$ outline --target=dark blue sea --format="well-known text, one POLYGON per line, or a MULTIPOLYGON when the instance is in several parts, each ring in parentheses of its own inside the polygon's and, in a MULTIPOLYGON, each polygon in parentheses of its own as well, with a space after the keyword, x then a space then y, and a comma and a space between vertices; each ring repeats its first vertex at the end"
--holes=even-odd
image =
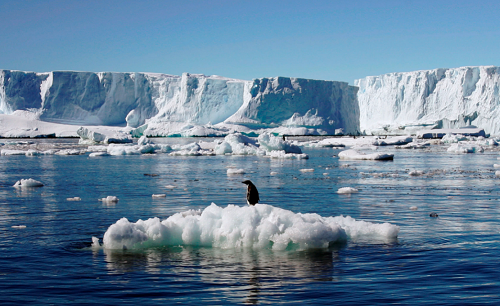
MULTIPOLYGON (((341 150, 331 148, 303 149, 311 158, 304 160, 287 160, 253 156, 170 156, 166 154, 103 157, 46 155, 42 156, 0 156, 0 305, 56 305, 63 304, 130 305, 191 304, 196 305, 249 304, 338 305, 500 305, 500 187, 493 166, 500 155, 497 149, 474 154, 451 154, 443 146, 434 146, 429 150, 398 150, 393 147, 382 147, 381 151, 395 154, 394 161, 341 161, 336 156, 341 150), (316 213, 325 217, 342 215, 374 223, 388 222, 400 226, 398 240, 385 242, 366 239, 348 240, 323 249, 277 251, 248 249, 226 249, 177 245, 138 250, 111 250, 91 248, 92 237, 102 238, 107 229, 123 216, 132 222, 157 217, 165 219, 176 213, 192 209, 204 209, 213 202, 222 207, 232 204, 246 206, 244 179, 251 179, 259 189, 261 202, 298 213, 316 213), (43 182, 45 187, 14 189, 16 181, 28 178, 43 182), (356 187, 360 192, 351 194, 336 194, 340 187, 356 187), (245 169, 244 175, 227 175, 229 166, 245 169), (97 199, 115 195, 120 201, 111 204, 97 199), (423 171, 422 175, 410 176, 412 170, 423 171), (166 194, 165 198, 153 198, 151 194, 166 194), (72 197, 80 197, 82 201, 67 201, 72 197), (311 172, 301 172, 300 169, 315 169, 311 172)), ((56 140, 74 145, 74 140, 56 140)))

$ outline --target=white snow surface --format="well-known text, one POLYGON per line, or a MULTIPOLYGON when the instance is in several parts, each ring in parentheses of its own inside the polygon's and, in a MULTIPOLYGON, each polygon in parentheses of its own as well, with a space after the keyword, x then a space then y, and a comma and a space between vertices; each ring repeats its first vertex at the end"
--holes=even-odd
POLYGON ((393 73, 377 76, 371 76, 354 81, 355 86, 359 86, 358 97, 360 112, 360 129, 368 134, 386 134, 390 133, 407 134, 423 128, 456 128, 473 125, 484 129, 486 133, 494 135, 500 134, 500 122, 496 119, 500 117, 500 67, 488 66, 464 67, 449 69, 438 69, 399 73, 393 73))
MULTIPOLYGON (((57 71, 40 73, 6 70, 0 70, 0 137, 30 137, 53 134, 58 137, 73 136, 80 126, 104 126, 117 127, 136 136, 223 136, 235 132, 254 132, 258 134, 268 129, 274 132, 296 135, 310 134, 315 135, 331 134, 341 129, 347 133, 356 133, 359 129, 359 110, 356 98, 357 88, 346 83, 281 77, 257 79, 252 81, 185 73, 180 76, 152 73, 130 73, 57 71), (25 112, 22 116, 30 121, 20 126, 5 121, 17 112, 25 112), (73 126, 78 128, 64 127, 58 128, 57 124, 73 126)), ((102 141, 100 135, 85 134, 89 141, 102 141)))
MULTIPOLYGON (((203 210, 190 210, 175 214, 164 220, 157 218, 151 218, 147 220, 139 220, 135 223, 123 218, 110 226, 104 234, 102 246, 106 249, 140 249, 163 246, 173 246, 177 245, 214 247, 228 249, 238 249, 245 248, 282 250, 293 249, 327 248, 331 243, 348 239, 389 240, 396 239, 399 232, 399 227, 388 223, 378 224, 362 221, 357 221, 350 217, 323 217, 317 214, 302 214, 264 204, 242 207, 230 205, 224 208, 213 203, 203 210)), ((93 246, 99 246, 98 239, 93 238, 93 246)))

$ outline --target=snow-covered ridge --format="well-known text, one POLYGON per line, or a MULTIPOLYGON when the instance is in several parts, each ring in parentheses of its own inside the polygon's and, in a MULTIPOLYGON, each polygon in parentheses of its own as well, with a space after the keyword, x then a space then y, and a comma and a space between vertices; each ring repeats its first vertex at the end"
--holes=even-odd
POLYGON ((478 67, 465 67, 450 69, 438 69, 399 73, 393 73, 377 76, 371 76, 355 81, 355 85, 359 87, 358 97, 360 112, 360 129, 368 134, 373 133, 412 133, 425 127, 430 128, 457 128, 469 125, 474 125, 484 129, 486 133, 495 134, 500 134, 500 123, 497 119, 500 114, 500 97, 499 93, 500 79, 500 68, 492 66, 482 66, 478 67))
POLYGON ((134 135, 163 136, 176 135, 191 136, 200 132, 198 127, 203 126, 202 132, 207 133, 207 128, 215 135, 251 129, 284 128, 295 134, 332 134, 341 128, 346 134, 359 132, 359 112, 356 97, 356 88, 343 82, 323 81, 279 77, 249 81, 213 76, 185 73, 181 76, 153 73, 134 73, 57 71, 45 73, 0 70, 0 114, 10 115, 16 111, 33 111, 41 121, 77 125, 128 126, 129 130, 137 128, 134 135))

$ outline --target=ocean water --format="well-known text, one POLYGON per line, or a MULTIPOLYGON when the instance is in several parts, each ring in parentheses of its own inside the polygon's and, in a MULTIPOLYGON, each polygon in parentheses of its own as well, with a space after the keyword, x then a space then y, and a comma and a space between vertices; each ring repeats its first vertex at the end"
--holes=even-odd
MULTIPOLYGON (((500 225, 499 182, 493 166, 500 155, 497 148, 476 154, 448 154, 443 146, 434 146, 431 150, 396 150, 393 146, 379 149, 396 154, 394 161, 340 161, 336 156, 340 150, 329 148, 303 150, 311 157, 307 160, 278 160, 255 156, 207 156, 191 157, 156 155, 91 157, 85 156, 0 156, 0 301, 1 305, 48 304, 139 304, 143 305, 174 304, 217 305, 225 304, 412 305, 498 305, 500 301, 500 225), (231 249, 185 246, 167 246, 138 250, 110 250, 91 248, 92 237, 102 238, 108 227, 124 216, 133 222, 156 217, 162 219, 190 209, 204 209, 213 202, 222 207, 232 204, 244 207, 246 186, 240 182, 248 178, 258 186, 262 203, 300 213, 316 213, 325 217, 342 215, 376 223, 388 222, 400 226, 398 240, 386 242, 360 238, 335 244, 326 249, 276 251, 239 248, 231 249), (40 188, 17 189, 12 187, 17 180, 33 178, 46 184, 40 188), (351 194, 336 194, 340 187, 356 187, 360 192, 351 194), (246 169, 244 175, 227 175, 228 166, 246 169), (120 198, 116 204, 97 200, 111 195, 120 198), (409 176, 411 170, 424 171, 423 175, 409 176), (165 198, 152 198, 152 194, 166 194, 165 198), (82 201, 67 201, 71 197, 80 197, 82 201), (438 218, 429 217, 429 213, 438 213, 438 218), (315 169, 311 172, 301 172, 300 169, 315 169)), ((67 141, 68 147, 75 144, 70 140, 55 140, 52 144, 67 141)))

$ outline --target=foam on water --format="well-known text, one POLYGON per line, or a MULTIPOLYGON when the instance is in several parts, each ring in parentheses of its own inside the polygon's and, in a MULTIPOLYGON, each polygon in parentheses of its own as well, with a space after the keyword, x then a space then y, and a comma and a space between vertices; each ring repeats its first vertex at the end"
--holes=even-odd
MULTIPOLYGON (((327 248, 333 243, 350 239, 359 239, 387 240, 396 239, 399 232, 399 227, 388 223, 378 224, 356 220, 348 216, 324 217, 317 214, 302 214, 264 204, 242 207, 230 205, 224 208, 213 203, 203 210, 190 210, 175 214, 163 221, 156 217, 145 220, 139 220, 134 223, 124 218, 119 220, 108 228, 104 235, 102 247, 106 249, 141 249, 154 247, 183 245, 188 246, 202 246, 228 249, 239 248, 268 249, 278 250, 297 249, 327 248)), ((93 237, 93 245, 98 247, 98 242, 93 237)))

